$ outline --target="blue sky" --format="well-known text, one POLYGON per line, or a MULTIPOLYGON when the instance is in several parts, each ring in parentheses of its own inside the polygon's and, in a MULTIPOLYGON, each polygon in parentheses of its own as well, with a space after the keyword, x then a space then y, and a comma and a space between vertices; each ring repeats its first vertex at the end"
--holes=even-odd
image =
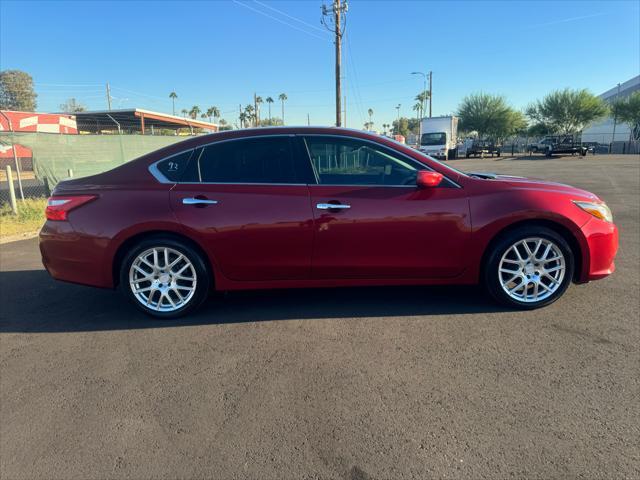
MULTIPOLYGON (((331 35, 320 25, 320 1, 299 1, 101 2, 37 2, 0 0, 0 68, 25 70, 34 77, 40 111, 57 111, 60 103, 73 96, 92 109, 106 109, 104 83, 111 82, 115 108, 138 107, 171 113, 170 90, 178 93, 177 109, 218 105, 229 122, 236 122, 238 105, 252 102, 253 91, 264 97, 287 93, 286 116, 287 124, 306 124, 308 113, 314 125, 334 123, 334 49, 331 35)), ((433 70, 433 115, 453 113, 464 95, 480 91, 504 94, 513 106, 520 108, 551 90, 565 87, 586 88, 598 94, 640 73, 640 2, 510 2, 350 1, 343 58, 343 86, 347 99, 348 126, 362 128, 368 107, 373 109, 376 128, 395 119, 397 104, 401 104, 401 115, 412 116, 413 96, 422 89, 422 80, 411 72, 433 70)), ((273 115, 280 114, 279 103, 275 103, 273 115)))

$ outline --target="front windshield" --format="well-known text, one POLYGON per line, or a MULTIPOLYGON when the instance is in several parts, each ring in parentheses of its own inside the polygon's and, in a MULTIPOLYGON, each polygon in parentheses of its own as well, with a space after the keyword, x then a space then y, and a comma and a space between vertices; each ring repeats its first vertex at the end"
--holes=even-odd
POLYGON ((421 145, 426 146, 426 145, 430 146, 437 145, 444 145, 446 142, 446 133, 442 132, 435 132, 431 133, 426 133, 421 136, 421 145))

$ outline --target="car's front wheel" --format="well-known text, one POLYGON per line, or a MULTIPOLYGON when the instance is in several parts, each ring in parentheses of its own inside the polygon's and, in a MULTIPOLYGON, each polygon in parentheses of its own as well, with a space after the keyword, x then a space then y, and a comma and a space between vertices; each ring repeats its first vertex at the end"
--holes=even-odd
POLYGON ((210 282, 205 261, 201 254, 189 245, 170 237, 156 236, 141 241, 132 248, 125 257, 121 265, 120 284, 126 296, 143 312, 158 318, 175 318, 186 314, 198 308, 207 297, 210 286, 210 282))
POLYGON ((565 239, 553 230, 546 228, 523 227, 513 231, 501 238, 492 248, 488 255, 484 269, 484 280, 487 288, 493 297, 501 303, 513 307, 525 309, 534 309, 548 305, 558 299, 566 291, 573 277, 574 261, 573 252, 565 239))

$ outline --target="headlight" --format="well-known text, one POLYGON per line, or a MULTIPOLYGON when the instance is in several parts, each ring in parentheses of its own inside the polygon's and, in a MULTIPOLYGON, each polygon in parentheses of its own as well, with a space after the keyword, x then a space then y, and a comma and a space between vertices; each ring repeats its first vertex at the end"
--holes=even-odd
POLYGON ((582 209, 593 216, 602 220, 612 223, 613 221, 613 217, 611 211, 607 205, 603 203, 597 203, 578 201, 574 201, 575 204, 582 209))

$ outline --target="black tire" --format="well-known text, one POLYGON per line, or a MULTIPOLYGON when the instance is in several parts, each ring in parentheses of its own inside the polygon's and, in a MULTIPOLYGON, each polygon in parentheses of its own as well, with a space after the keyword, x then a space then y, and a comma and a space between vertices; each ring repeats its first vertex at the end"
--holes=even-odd
MULTIPOLYGON (((207 261, 201 254, 186 242, 167 235, 156 235, 145 238, 137 243, 125 254, 120 267, 120 289, 124 294, 138 309, 151 316, 163 319, 177 318, 188 314, 199 308, 209 295, 212 283, 207 261), (180 253, 190 262, 194 269, 196 282, 195 291, 184 305, 172 311, 159 311, 142 304, 134 294, 130 285, 129 274, 133 263, 139 255, 152 248, 162 249, 167 248, 180 253)), ((158 303, 162 303, 161 297, 158 303)))
POLYGON ((501 304, 517 309, 530 310, 543 307, 552 303, 562 296, 573 279, 575 259, 572 250, 565 238, 553 230, 543 227, 525 226, 506 233, 497 239, 486 254, 481 277, 485 287, 493 298, 501 304), (517 300, 509 295, 503 288, 500 281, 500 274, 499 269, 501 260, 509 248, 518 242, 528 238, 541 238, 553 242, 559 249, 564 257, 565 265, 564 275, 557 289, 549 296, 539 301, 526 302, 517 300))
POLYGON ((466 158, 470 158, 470 154, 468 151, 465 155, 466 158))

